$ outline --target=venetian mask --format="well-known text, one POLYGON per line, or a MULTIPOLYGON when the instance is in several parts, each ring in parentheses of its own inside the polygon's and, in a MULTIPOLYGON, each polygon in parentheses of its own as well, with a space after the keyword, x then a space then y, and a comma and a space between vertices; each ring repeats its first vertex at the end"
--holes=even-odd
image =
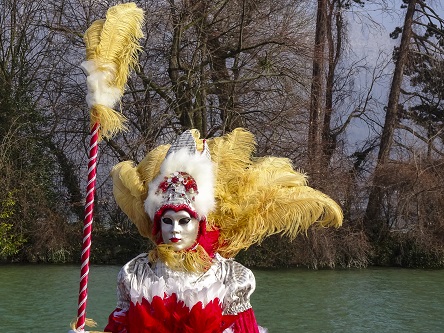
POLYGON ((161 218, 161 232, 164 243, 172 246, 173 250, 178 251, 191 248, 195 244, 199 231, 199 221, 191 216, 187 211, 183 210, 178 211, 170 210, 166 210, 161 218))

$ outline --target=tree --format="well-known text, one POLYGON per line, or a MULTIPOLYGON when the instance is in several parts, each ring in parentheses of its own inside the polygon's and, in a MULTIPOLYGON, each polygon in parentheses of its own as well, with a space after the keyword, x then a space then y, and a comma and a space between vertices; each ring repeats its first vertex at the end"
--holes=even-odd
POLYGON ((343 13, 355 5, 363 6, 363 1, 337 0, 332 1, 318 0, 317 5, 316 27, 314 45, 311 89, 309 111, 308 142, 308 159, 310 166, 310 170, 315 182, 319 182, 325 175, 331 159, 336 148, 338 136, 344 132, 348 125, 348 120, 338 126, 334 126, 332 122, 336 111, 335 98, 343 87, 340 79, 339 67, 344 51, 347 38, 346 31, 346 22, 343 13))
POLYGON ((322 129, 323 125, 322 120, 322 115, 324 114, 323 99, 323 94, 325 90, 325 67, 326 59, 325 55, 327 28, 327 0, 318 0, 317 15, 316 24, 315 43, 313 61, 313 71, 310 101, 310 115, 308 141, 309 161, 310 159, 312 165, 311 172, 316 175, 321 172, 320 167, 322 148, 322 129))
MULTIPOLYGON (((411 51, 409 55, 404 73, 409 79, 409 86, 405 87, 401 91, 407 101, 408 99, 408 106, 401 105, 402 109, 401 118, 413 121, 414 125, 424 129, 425 135, 421 136, 419 132, 411 128, 411 126, 403 125, 402 128, 415 135, 427 144, 427 156, 429 160, 436 156, 443 156, 442 146, 444 137, 443 133, 444 127, 444 60, 443 56, 444 52, 444 20, 429 6, 424 2, 420 1, 418 11, 422 18, 415 19, 415 24, 418 28, 417 31, 413 31, 411 51)), ((393 37, 398 37, 395 33, 393 37)))
MULTIPOLYGON (((1 140, 0 175, 3 190, 0 195, 0 203, 13 202, 13 214, 6 214, 1 221, 10 237, 24 244, 19 255, 30 258, 44 258, 52 251, 61 246, 63 238, 57 238, 63 229, 68 210, 63 209, 66 205, 60 199, 65 187, 55 187, 54 184, 59 166, 55 160, 52 148, 52 127, 47 110, 47 97, 53 86, 53 81, 56 65, 63 58, 63 49, 57 49, 57 38, 44 24, 55 19, 54 13, 48 10, 46 1, 17 1, 3 1, 1 5, 0 24, 2 33, 0 37, 0 136, 1 140)), ((9 251, 9 256, 17 251, 9 251)))
POLYGON ((401 40, 399 48, 397 52, 395 68, 389 95, 387 107, 385 111, 385 120, 382 132, 372 187, 370 193, 364 219, 364 225, 369 236, 373 239, 377 239, 386 229, 387 225, 381 218, 381 211, 383 203, 383 190, 384 185, 382 176, 384 167, 388 165, 393 141, 394 132, 399 120, 399 110, 398 106, 404 69, 407 60, 412 32, 413 19, 416 8, 417 0, 410 0, 406 11, 401 40))
MULTIPOLYGON (((310 35, 309 15, 303 5, 284 0, 276 2, 243 0, 239 1, 169 1, 165 3, 146 1, 146 36, 140 69, 129 85, 130 91, 124 99, 129 106, 126 110, 130 120, 131 134, 125 134, 125 140, 136 144, 132 148, 122 140, 113 141, 113 145, 119 155, 139 159, 140 154, 153 146, 159 137, 174 135, 186 128, 198 128, 204 136, 217 135, 241 126, 249 127, 258 134, 259 140, 272 141, 276 146, 280 138, 294 135, 290 131, 300 115, 308 82, 306 60, 308 56, 306 41, 310 35), (287 119, 288 131, 277 131, 282 119, 287 119)), ((293 149, 289 144, 281 149, 287 149, 287 154, 291 154, 293 149)))

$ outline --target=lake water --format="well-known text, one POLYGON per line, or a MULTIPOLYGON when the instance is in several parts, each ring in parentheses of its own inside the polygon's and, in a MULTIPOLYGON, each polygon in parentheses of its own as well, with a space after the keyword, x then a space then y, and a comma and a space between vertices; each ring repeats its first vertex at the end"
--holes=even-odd
MULTIPOLYGON (((313 332, 319 333, 330 332, 402 332, 415 333, 444 332, 444 270, 415 270, 384 268, 371 268, 358 270, 321 270, 315 271, 302 269, 280 270, 254 270, 257 282, 257 288, 252 298, 253 307, 259 324, 268 328, 270 333, 313 332)), ((41 332, 50 333, 67 333, 70 322, 76 317, 79 277, 79 266, 31 265, 0 265, 0 324, 1 332, 14 333, 41 332)), ((90 271, 87 316, 98 322, 98 328, 103 329, 109 314, 115 307, 115 284, 119 266, 91 266, 90 271)))

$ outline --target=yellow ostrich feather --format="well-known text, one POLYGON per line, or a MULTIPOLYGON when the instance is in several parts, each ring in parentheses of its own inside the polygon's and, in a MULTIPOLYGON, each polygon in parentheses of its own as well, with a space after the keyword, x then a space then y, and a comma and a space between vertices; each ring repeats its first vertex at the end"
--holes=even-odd
POLYGON ((207 141, 212 155, 212 160, 217 166, 219 172, 228 172, 239 169, 243 169, 251 163, 251 155, 254 153, 256 144, 253 134, 243 129, 239 128, 221 137, 212 138, 207 141))
MULTIPOLYGON (((97 325, 97 324, 93 319, 87 318, 85 320, 85 326, 90 327, 96 327, 97 325)), ((76 323, 77 319, 74 319, 71 323, 71 325, 70 326, 73 332, 77 332, 76 327, 76 323)), ((106 332, 100 331, 93 331, 89 330, 86 332, 91 333, 104 333, 106 332)))
MULTIPOLYGON (((342 210, 336 202, 323 193, 308 186, 306 176, 295 170, 288 159, 270 156, 258 158, 253 157, 255 146, 254 135, 243 129, 237 129, 222 137, 207 140, 212 159, 216 166, 216 183, 215 187, 216 209, 210 213, 207 220, 210 228, 217 227, 220 231, 218 252, 225 257, 233 257, 241 250, 261 241, 272 234, 281 233, 293 238, 302 232, 306 232, 311 225, 316 223, 324 227, 339 227, 342 223, 342 210)), ((156 177, 169 146, 165 145, 152 150, 138 166, 134 167, 131 162, 122 162, 113 169, 114 191, 118 204, 137 226, 142 235, 150 237, 152 224, 143 209, 143 201, 145 200, 149 182, 156 177)), ((198 147, 202 148, 203 142, 197 131, 192 131, 198 147)))
POLYGON ((98 46, 100 42, 102 29, 105 22, 105 19, 100 19, 95 21, 94 21, 84 34, 83 39, 85 44, 86 50, 86 59, 88 60, 92 59, 97 58, 97 53, 96 51, 98 46))
POLYGON ((221 231, 219 253, 226 257, 235 256, 240 250, 245 249, 271 235, 277 233, 287 234, 290 238, 294 238, 301 232, 305 232, 312 224, 316 222, 323 226, 339 226, 342 221, 342 213, 339 205, 326 195, 306 185, 305 177, 296 171, 290 170, 291 164, 284 159, 270 158, 260 158, 253 163, 243 173, 236 175, 224 175, 225 181, 220 182, 225 185, 218 189, 218 201, 217 208, 210 216, 221 231))
POLYGON ((131 161, 126 161, 120 163, 114 167, 111 173, 113 178, 113 193, 116 201, 122 210, 138 228, 141 235, 148 237, 150 236, 150 230, 152 226, 144 210, 143 203, 147 193, 139 174, 131 161))
POLYGON ((149 152, 146 156, 136 167, 132 161, 127 161, 121 162, 114 167, 111 172, 113 183, 113 193, 117 203, 122 210, 137 227, 141 235, 153 240, 151 231, 152 229, 152 223, 149 218, 144 209, 144 202, 146 198, 148 190, 148 183, 153 180, 160 171, 161 164, 169 148, 169 145, 162 145, 149 152))
POLYGON ((91 115, 91 126, 100 123, 100 140, 102 137, 109 138, 121 130, 125 129, 125 117, 120 113, 113 110, 114 105, 119 101, 123 94, 125 85, 131 69, 137 65, 137 56, 141 48, 137 40, 143 37, 142 27, 143 19, 143 10, 139 8, 133 3, 115 5, 107 11, 106 19, 94 21, 84 34, 84 40, 86 48, 86 61, 81 64, 88 76, 87 80, 88 88, 87 100, 91 115))
POLYGON ((137 65, 137 53, 141 50, 137 40, 143 37, 141 26, 143 22, 143 10, 137 7, 135 3, 127 3, 111 7, 107 12, 105 21, 103 24, 100 36, 100 42, 96 47, 96 55, 94 58, 105 64, 111 63, 116 65, 116 74, 111 85, 114 85, 123 91, 130 69, 137 65))
POLYGON ((170 267, 176 270, 181 271, 191 271, 203 273, 211 266, 211 258, 202 246, 198 245, 194 251, 176 251, 172 249, 170 245, 164 244, 160 244, 153 250, 149 254, 150 262, 154 262, 159 259, 164 262, 170 267))

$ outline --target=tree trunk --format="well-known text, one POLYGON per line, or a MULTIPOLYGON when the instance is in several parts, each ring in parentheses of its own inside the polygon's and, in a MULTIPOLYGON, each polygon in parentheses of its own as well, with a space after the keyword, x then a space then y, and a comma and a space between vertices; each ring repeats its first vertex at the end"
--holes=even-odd
POLYGON ((322 138, 323 100, 323 93, 325 84, 324 79, 326 33, 327 27, 327 0, 318 0, 317 15, 314 50, 312 76, 312 80, 310 102, 310 114, 308 136, 308 155, 311 175, 316 179, 320 170, 320 164, 322 152, 321 146, 322 138))
POLYGON ((376 240, 381 236, 388 225, 382 220, 381 212, 383 201, 383 185, 380 180, 380 176, 382 171, 389 160, 391 147, 393 142, 394 131, 398 120, 398 106, 404 69, 406 63, 412 31, 413 18, 415 11, 417 0, 410 0, 406 13, 400 45, 398 53, 390 91, 388 101, 385 120, 380 142, 379 151, 374 177, 373 186, 370 193, 367 207, 364 219, 364 225, 367 232, 371 239, 376 240))
POLYGON ((333 106, 334 87, 336 76, 336 71, 342 52, 342 44, 344 33, 344 24, 341 9, 341 0, 336 0, 329 3, 327 22, 329 27, 326 31, 328 50, 328 68, 326 77, 325 104, 324 117, 322 127, 322 156, 321 171, 326 170, 337 145, 337 135, 332 130, 331 125, 331 121, 333 113, 333 106), (336 30, 336 34, 334 34, 332 27, 334 23, 336 30))
POLYGON ((194 96, 191 91, 191 85, 186 74, 186 70, 180 60, 182 46, 181 41, 183 37, 184 29, 184 23, 174 1, 170 1, 170 7, 173 26, 173 32, 168 71, 175 97, 174 109, 182 127, 182 130, 195 128, 193 121, 193 105, 192 100, 194 96))

